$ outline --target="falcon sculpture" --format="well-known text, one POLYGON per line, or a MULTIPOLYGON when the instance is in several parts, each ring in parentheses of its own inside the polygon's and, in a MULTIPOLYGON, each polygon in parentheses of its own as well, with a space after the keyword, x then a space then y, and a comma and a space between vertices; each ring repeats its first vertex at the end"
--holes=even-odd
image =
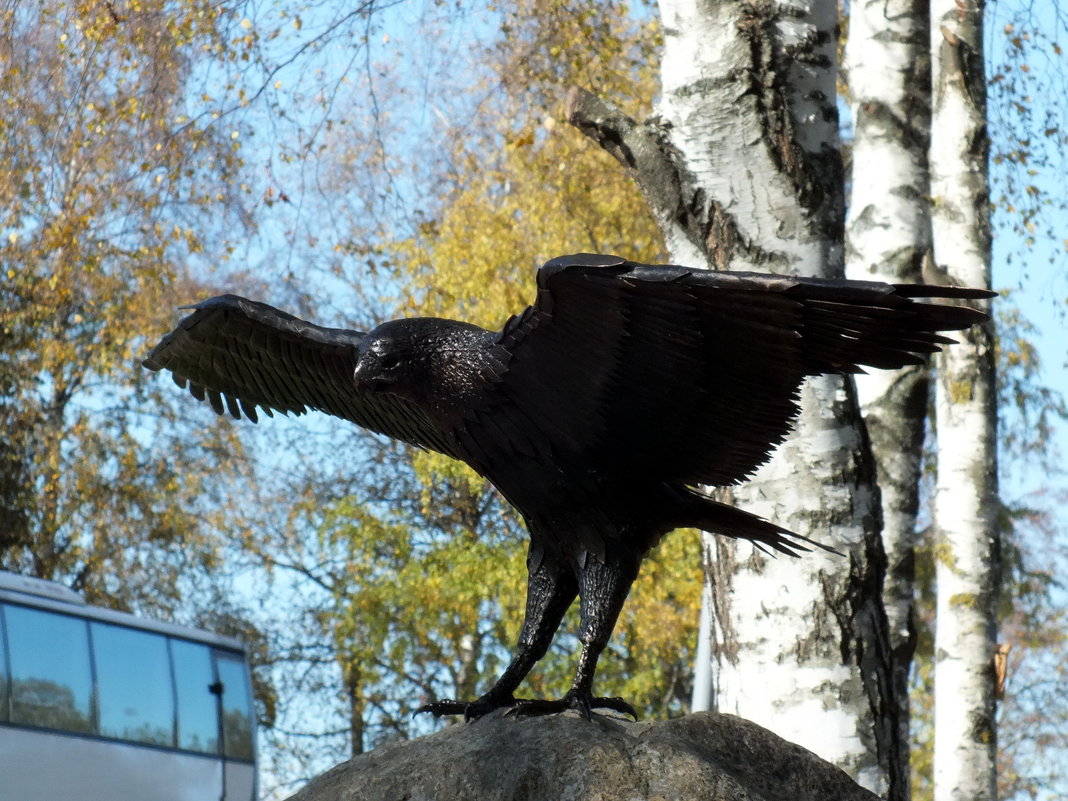
POLYGON ((493 484, 522 517, 530 534, 526 616, 510 663, 492 687, 476 700, 438 700, 418 710, 474 719, 502 706, 524 715, 605 708, 636 715, 623 698, 593 696, 593 676, 645 554, 672 528, 690 527, 754 542, 759 547, 795 556, 814 542, 754 515, 711 499, 697 487, 737 485, 767 461, 798 415, 798 390, 805 376, 917 364, 952 340, 938 332, 966 329, 988 316, 959 302, 993 297, 983 289, 822 279, 641 264, 613 256, 580 254, 553 259, 539 269, 535 301, 495 331, 451 319, 419 318, 388 321, 367 332, 320 327, 262 303, 227 294, 201 302, 147 355, 145 368, 170 371, 176 383, 221 414, 257 421, 261 414, 323 412, 387 436, 464 461, 493 484), (579 597, 581 653, 571 689, 561 699, 519 699, 515 691, 548 647, 574 597, 579 597))

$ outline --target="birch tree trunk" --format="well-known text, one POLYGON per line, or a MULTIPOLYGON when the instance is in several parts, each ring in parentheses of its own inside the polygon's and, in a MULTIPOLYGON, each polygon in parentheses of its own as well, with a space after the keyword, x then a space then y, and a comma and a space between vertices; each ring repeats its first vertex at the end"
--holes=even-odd
MULTIPOLYGON (((892 282, 917 282, 923 280, 921 265, 928 259, 931 245, 927 157, 930 132, 930 68, 927 0, 864 0, 851 4, 845 56, 853 122, 851 193, 846 226, 846 275, 851 278, 892 282)), ((927 367, 911 366, 895 371, 876 371, 856 377, 858 395, 872 446, 881 498, 884 547, 888 563, 884 594, 892 656, 893 696, 897 709, 905 796, 909 794, 908 756, 909 728, 909 675, 916 642, 914 615, 916 525, 929 384, 927 367)))
MULTIPOLYGON (((589 93, 574 89, 568 97, 568 118, 626 165, 640 186, 664 232, 673 262, 694 266, 840 276, 842 272, 843 180, 837 141, 835 49, 836 3, 819 0, 796 3, 660 0, 664 37, 660 116, 639 124, 589 93)), ((802 390, 803 409, 795 434, 749 484, 733 489, 740 506, 849 554, 844 558, 816 551, 799 560, 766 558, 748 545, 712 537, 705 540, 713 610, 714 708, 747 717, 835 762, 869 788, 899 799, 901 790, 899 730, 894 715, 886 622, 880 595, 885 561, 878 535, 878 507, 873 468, 852 381, 836 376, 807 381, 802 390)))
MULTIPOLYGON (((934 798, 938 801, 991 801, 996 798, 996 751, 994 657, 996 646, 995 603, 999 578, 999 540, 997 516, 995 369, 992 324, 962 332, 960 345, 947 349, 940 355, 936 394, 938 478, 935 501, 937 603, 936 607, 935 676, 934 798)), ((982 5, 972 0, 935 0, 931 3, 933 71, 932 131, 930 157, 934 258, 945 281, 983 287, 990 287, 990 238, 987 169, 988 147, 982 50, 982 5)))

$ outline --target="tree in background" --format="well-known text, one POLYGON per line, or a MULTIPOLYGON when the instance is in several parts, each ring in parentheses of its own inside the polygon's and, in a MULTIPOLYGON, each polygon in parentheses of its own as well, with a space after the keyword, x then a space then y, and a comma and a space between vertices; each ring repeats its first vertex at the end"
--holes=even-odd
MULTIPOLYGON (((996 702, 997 602, 1000 585, 1000 506, 997 490, 997 400, 993 323, 965 331, 961 346, 939 354, 936 383, 937 483, 934 508, 936 589, 935 684, 933 777, 935 801, 996 800, 996 702)), ((934 262, 939 276, 950 282, 990 287, 990 244, 988 154, 982 8, 932 3, 932 98, 930 166, 934 262)))
MULTIPOLYGON (((812 106, 827 95, 825 89, 813 88, 819 71, 812 64, 827 66, 828 60, 814 59, 804 45, 818 45, 828 37, 820 34, 819 21, 810 29, 797 21, 805 17, 794 8, 768 25, 772 35, 762 39, 769 49, 758 54, 760 60, 751 64, 744 61, 752 55, 742 47, 731 48, 725 20, 734 21, 737 27, 753 23, 751 18, 735 21, 724 11, 706 13, 715 22, 703 31, 703 41, 709 41, 717 32, 725 37, 703 64, 697 45, 678 47, 684 55, 684 68, 692 68, 698 79, 685 84, 681 104, 687 106, 683 114, 661 114, 672 123, 668 137, 676 152, 657 144, 655 135, 649 135, 655 121, 639 126, 589 97, 578 94, 573 119, 600 139, 632 171, 653 207, 661 209, 658 219, 669 232, 667 238, 675 254, 690 252, 695 264, 704 261, 718 266, 731 261, 723 258, 720 242, 728 242, 727 249, 734 247, 734 220, 723 213, 723 203, 704 186, 694 192, 691 182, 711 181, 732 208, 744 206, 747 213, 753 201, 737 188, 753 175, 752 157, 744 162, 745 174, 732 181, 723 181, 723 173, 729 174, 742 161, 729 155, 738 142, 730 138, 734 130, 721 122, 733 98, 736 109, 760 100, 760 89, 721 96, 707 89, 730 86, 730 78, 745 74, 760 74, 760 68, 770 64, 769 75, 759 85, 783 92, 787 102, 764 101, 763 107, 757 103, 757 117, 772 121, 746 138, 748 142, 760 142, 756 149, 782 150, 783 136, 775 137, 785 128, 787 135, 794 135, 800 151, 813 142, 805 139, 805 125, 819 125, 820 115, 812 106), (795 127, 775 126, 778 120, 766 110, 784 107, 796 114, 791 120, 795 127), (778 72, 775 57, 784 54, 808 65, 791 74, 791 65, 780 62, 778 72), (715 80, 713 76, 723 75, 722 66, 733 58, 742 58, 745 67, 726 72, 726 79, 715 80), (711 238, 718 244, 712 251, 719 254, 719 261, 701 252, 711 238), (703 107, 694 98, 716 97, 715 101, 703 107), (659 151, 668 150, 667 168, 659 151), (673 180, 664 181, 662 176, 673 174, 673 180)), ((949 82, 961 83, 961 75, 971 75, 972 89, 965 99, 981 112, 971 115, 972 129, 963 131, 947 125, 941 132, 950 134, 943 140, 968 149, 968 159, 957 175, 965 174, 966 181, 951 188, 936 182, 928 190, 926 140, 928 135, 925 120, 930 100, 925 92, 924 68, 927 58, 902 57, 890 59, 894 65, 909 65, 902 71, 879 69, 886 64, 887 50, 900 56, 900 52, 925 53, 927 22, 922 17, 927 10, 916 7, 901 7, 896 14, 887 14, 884 6, 880 6, 877 25, 864 16, 866 9, 857 10, 850 49, 857 64, 857 93, 855 100, 857 130, 851 215, 851 256, 860 272, 878 267, 892 280, 917 279, 926 265, 929 279, 937 280, 958 258, 958 248, 945 242, 932 260, 928 251, 933 240, 926 198, 934 193, 937 211, 982 242, 986 229, 981 213, 984 207, 986 179, 982 129, 975 126, 975 119, 983 119, 981 91, 974 86, 974 72, 982 60, 976 57, 977 49, 969 44, 975 37, 975 20, 962 13, 952 12, 962 19, 970 19, 973 27, 960 42, 945 34, 962 55, 953 63, 949 82), (959 213, 963 209, 979 209, 979 216, 959 213), (944 264, 937 264, 938 252, 946 253, 944 264), (879 73, 875 82, 868 76, 879 73), (876 66, 873 71, 864 61, 876 66)), ((893 692, 900 696, 896 734, 887 732, 884 724, 894 725, 894 720, 876 722, 873 741, 882 766, 889 764, 889 790, 891 797, 905 797, 908 793, 906 738, 908 730, 905 690, 913 639, 910 627, 912 587, 910 576, 919 490, 920 448, 923 436, 923 411, 926 399, 924 375, 914 373, 883 377, 882 388, 870 387, 872 396, 884 396, 875 432, 883 446, 881 473, 893 483, 893 497, 887 498, 887 513, 894 530, 890 540, 898 573, 888 595, 896 609, 892 609, 893 652, 883 662, 893 674, 893 692), (904 454, 889 455, 888 449, 900 451, 901 443, 911 443, 904 454), (895 773, 894 762, 902 763, 902 768, 895 773), (886 737, 886 743, 880 743, 880 733, 886 737)), ((982 505, 986 528, 959 541, 956 547, 966 551, 965 540, 988 554, 977 562, 981 565, 968 593, 955 593, 950 587, 950 579, 941 580, 939 592, 958 607, 966 607, 986 622, 981 625, 983 641, 973 648, 972 672, 981 676, 982 688, 968 695, 979 705, 979 711, 966 713, 967 725, 957 727, 959 742, 970 741, 987 754, 986 768, 976 770, 976 765, 951 755, 949 762, 971 773, 973 779, 993 785, 993 733, 992 696, 994 685, 993 599, 997 594, 996 565, 989 556, 997 552, 998 531, 992 524, 997 518, 996 484, 990 483, 996 466, 990 423, 994 419, 992 373, 990 369, 974 391, 986 398, 986 428, 970 426, 967 448, 958 439, 942 463, 939 474, 946 479, 939 492, 942 505, 942 519, 947 522, 960 514, 946 511, 956 505, 948 500, 952 491, 961 492, 982 505), (950 481, 954 460, 965 451, 983 468, 974 467, 950 481), (978 448, 971 447, 974 442, 986 443, 978 448)), ((673 6, 660 6, 669 18, 665 56, 665 108, 670 100, 669 82, 677 77, 670 62, 673 35, 682 40, 702 24, 701 13, 687 7, 684 13, 673 16, 673 6)), ((773 706, 778 713, 805 694, 785 686, 786 700, 773 693, 758 703, 736 700, 743 695, 728 696, 733 709, 744 709, 746 714, 773 706)), ((737 630, 724 632, 723 619, 729 595, 715 595, 718 632, 729 642, 737 630)), ((719 559, 715 567, 714 585, 738 574, 729 560, 719 559)), ((989 340, 974 347, 971 343, 961 348, 964 353, 979 352, 992 365, 993 343, 989 340)), ((778 582, 772 581, 751 595, 764 601, 760 614, 767 616, 767 597, 773 597, 778 582)), ((947 153, 935 147, 932 152, 938 159, 938 170, 953 172, 947 153)), ((980 285, 989 284, 988 274, 972 271, 965 282, 980 285)), ((784 203, 772 201, 770 206, 781 229, 784 203)), ((892 695, 878 686, 870 696, 874 705, 892 695)), ((857 729, 862 732, 867 723, 864 709, 855 709, 857 729)), ((760 238, 748 232, 741 238, 743 247, 749 247, 760 238)), ((871 574, 878 582, 878 548, 868 552, 876 564, 871 574)), ((800 161, 796 158, 780 158, 785 172, 800 161)), ((951 679, 941 683, 952 694, 960 686, 951 679)), ((779 717, 772 725, 781 731, 790 725, 779 717)), ((864 773, 846 759, 840 761, 855 774, 864 773)), ((945 548, 936 548, 936 559, 949 557, 945 548)), ((959 377, 949 383, 959 389, 966 385, 959 377)), ((764 662, 775 662, 783 658, 772 653, 764 662)), ((757 182, 765 196, 768 181, 757 182)), ((875 632, 879 632, 879 612, 875 612, 875 632)), ((805 7, 818 19, 820 9, 805 7)), ((885 777, 868 782, 877 788, 885 777)), ((961 704, 946 701, 947 706, 960 708, 961 704)), ((865 645, 880 644, 879 636, 865 645)), ((959 394, 953 397, 953 405, 963 397, 959 394)), ((967 373, 970 394, 972 373, 967 373)), ((941 629, 944 635, 950 628, 949 624, 941 629)), ((787 653, 797 655, 787 644, 787 653)), ((798 193, 802 207, 806 199, 798 193)), ((804 190, 811 187, 799 181, 804 190)))
POLYGON ((184 580, 218 564, 221 531, 235 518, 224 513, 224 480, 233 461, 219 458, 238 444, 225 428, 182 426, 156 391, 140 381, 137 366, 148 333, 164 326, 176 301, 200 290, 184 263, 211 241, 217 255, 226 248, 216 224, 234 210, 232 184, 242 164, 234 141, 199 114, 193 82, 203 61, 224 54, 213 51, 227 21, 225 9, 194 2, 150 3, 119 11, 109 3, 5 5, 0 11, 0 247, 3 274, 0 285, 0 414, 4 433, 0 464, 4 516, 0 550, 0 567, 68 583, 96 602, 168 613, 182 605, 184 580))
MULTIPOLYGON (((944 356, 951 363, 969 353, 977 362, 940 385, 966 403, 971 392, 986 407, 950 446, 938 437, 939 454, 926 453, 929 467, 939 462, 938 485, 925 486, 952 537, 922 535, 928 512, 915 519, 921 491, 909 474, 921 464, 915 435, 923 430, 927 393, 908 372, 862 377, 857 386, 877 399, 864 407, 883 490, 884 538, 890 559, 886 593, 898 682, 908 678, 909 661, 919 634, 920 662, 914 674, 913 763, 916 798, 949 797, 956 791, 988 798, 993 791, 992 693, 999 694, 998 662, 1009 648, 1008 674, 1025 669, 1017 693, 1009 690, 998 707, 999 726, 1007 735, 999 746, 998 794, 1004 797, 1054 784, 1054 760, 1040 760, 1024 741, 1062 742, 1064 709, 1054 696, 1043 694, 1044 676, 1057 672, 1055 636, 1058 605, 1046 581, 1063 567, 1041 511, 1005 496, 974 519, 987 529, 961 539, 962 523, 977 494, 993 493, 996 461, 1001 471, 1052 470, 1042 454, 1051 435, 1050 418, 1065 416, 1060 395, 1034 383, 1041 367, 1010 295, 995 306, 998 320, 997 369, 993 371, 991 334, 969 336, 967 346, 944 356), (932 680, 931 661, 965 665, 979 684, 962 696, 958 676, 943 675, 940 686, 932 680), (937 692, 959 723, 941 725, 942 746, 935 757, 931 696, 937 692), (992 372, 998 373, 998 405, 1003 411, 997 458, 991 455, 992 372), (1029 545, 1037 536, 1050 559, 1033 560, 1029 545), (995 614, 1005 623, 1002 646, 992 640, 995 614), (918 428, 900 428, 910 409, 919 409, 918 428), (974 645, 951 634, 959 616, 974 645), (938 631, 954 645, 939 651, 933 636, 938 631), (954 460, 973 457, 971 468, 951 470, 954 460), (917 595, 922 606, 918 633, 912 609, 917 595), (935 758, 943 762, 938 791, 934 789, 935 758), (997 574, 1005 567, 999 601, 997 574), (1005 553, 999 560, 994 528, 1005 553), (920 585, 914 583, 917 556, 920 585)), ((1037 230, 1052 238, 1064 201, 1039 191, 1039 175, 1063 160, 1063 112, 1044 99, 1058 96, 1064 75, 1048 59, 1059 54, 1056 25, 1038 21, 1027 8, 991 7, 997 17, 1012 19, 992 42, 998 65, 991 72, 992 102, 984 106, 982 26, 974 9, 949 8, 931 35, 926 7, 864 5, 852 7, 846 53, 855 134, 851 143, 856 165, 879 164, 881 169, 856 168, 851 188, 849 254, 854 277, 911 268, 931 281, 958 280, 979 284, 990 279, 978 265, 989 262, 985 156, 988 136, 994 140, 992 181, 999 189, 995 208, 1003 231, 1013 230, 1033 249, 1037 230), (938 100, 937 149, 931 151, 940 185, 929 190, 930 53, 934 54, 943 84, 938 100), (940 217, 940 246, 931 257, 931 214, 940 217), (975 266, 970 271, 957 273, 969 258, 975 266)), ((1017 271, 1002 274, 1010 284, 1053 280, 1027 258, 1017 271)), ((956 404, 944 402, 940 412, 950 414, 956 404)))
MULTIPOLYGON (((640 124, 586 92, 572 93, 571 120, 615 155, 635 177, 665 233, 673 262, 714 268, 793 272, 830 277, 841 275, 844 183, 838 152, 833 33, 837 9, 825 3, 790 7, 661 3, 665 39, 659 118, 640 124)), ((747 546, 708 538, 705 545, 714 606, 714 707, 751 718, 840 765, 866 785, 897 798, 906 797, 902 765, 905 747, 892 698, 887 624, 880 597, 884 558, 879 538, 874 475, 850 379, 834 376, 809 381, 802 392, 803 410, 796 432, 750 483, 731 491, 740 504, 793 530, 844 550, 848 558, 812 553, 797 562, 749 555, 747 546)))
MULTIPOLYGON (((923 281, 923 265, 931 260, 931 232, 928 187, 927 151, 930 137, 930 69, 927 6, 912 0, 855 3, 850 7, 844 55, 846 82, 853 130, 850 145, 852 173, 846 223, 846 273, 850 278, 898 283, 923 281)), ((882 543, 888 559, 883 594, 888 623, 893 690, 891 701, 898 705, 897 722, 901 743, 910 742, 910 676, 917 635, 914 605, 916 548, 918 544, 921 476, 929 394, 929 368, 910 366, 894 371, 874 371, 855 380, 875 463, 882 520, 882 543)), ((909 786, 908 758, 905 754, 902 782, 909 786)))

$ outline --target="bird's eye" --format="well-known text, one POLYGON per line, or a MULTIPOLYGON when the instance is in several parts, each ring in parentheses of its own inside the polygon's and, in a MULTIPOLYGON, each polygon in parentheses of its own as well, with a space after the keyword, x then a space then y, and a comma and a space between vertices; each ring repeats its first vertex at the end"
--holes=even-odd
POLYGON ((381 358, 380 363, 381 368, 385 370, 391 370, 399 366, 401 362, 401 357, 394 353, 387 353, 381 358))

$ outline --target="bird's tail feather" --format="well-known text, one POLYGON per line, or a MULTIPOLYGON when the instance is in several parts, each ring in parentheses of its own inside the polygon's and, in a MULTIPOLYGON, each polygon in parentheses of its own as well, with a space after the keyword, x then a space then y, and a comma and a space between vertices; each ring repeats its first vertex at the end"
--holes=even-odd
POLYGON ((769 548, 784 554, 795 557, 812 550, 810 546, 843 556, 839 551, 807 537, 795 533, 749 512, 714 500, 686 487, 682 502, 682 516, 684 521, 679 527, 691 527, 734 538, 748 540, 767 554, 769 548))

